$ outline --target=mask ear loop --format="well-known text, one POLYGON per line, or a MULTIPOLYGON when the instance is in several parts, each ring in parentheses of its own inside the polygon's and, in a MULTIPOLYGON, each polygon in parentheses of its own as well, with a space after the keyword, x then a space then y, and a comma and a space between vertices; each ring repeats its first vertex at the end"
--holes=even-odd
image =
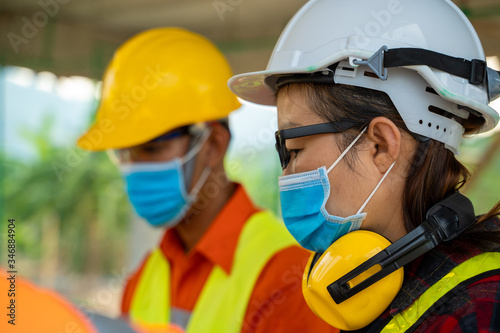
POLYGON ((395 160, 383 176, 382 178, 374 189, 364 203, 360 208, 356 214, 357 215, 361 213, 364 209, 368 203, 374 195, 380 186, 387 176, 394 166, 396 162, 395 160))
POLYGON ((185 154, 181 159, 181 163, 184 164, 186 163, 198 154, 207 140, 211 133, 211 129, 209 128, 205 130, 204 130, 202 135, 198 142, 194 145, 192 149, 185 154))
POLYGON ((194 202, 200 191, 206 182, 211 172, 211 168, 207 166, 208 167, 205 167, 197 182, 189 194, 189 196, 192 202, 194 202))
POLYGON ((194 169, 196 162, 196 155, 198 154, 209 135, 211 131, 206 129, 198 135, 192 135, 190 139, 189 148, 188 152, 181 160, 181 162, 184 174, 184 180, 185 186, 187 191, 191 185, 193 173, 194 173, 194 169))
MULTIPOLYGON (((344 151, 331 166, 327 171, 327 174, 331 172, 333 169, 342 159, 356 143, 366 131, 368 127, 365 127, 360 133, 353 141, 344 151)), ((397 161, 394 161, 382 178, 360 208, 356 214, 357 215, 361 213, 374 195, 380 186, 394 166, 396 162, 397 161)))
MULTIPOLYGON (((198 142, 194 146, 186 155, 181 158, 181 162, 184 166, 184 164, 194 162, 193 158, 198 154, 208 139, 211 133, 211 129, 209 128, 204 130, 202 135, 198 142)), ((197 182, 193 188, 189 193, 191 203, 193 203, 199 192, 205 183, 209 176, 211 172, 211 168, 207 166, 204 169, 197 182)), ((186 190, 188 190, 190 185, 186 183, 186 190)))
POLYGON ((353 141, 344 151, 331 166, 327 171, 327 174, 329 174, 333 169, 342 159, 355 144, 357 142, 367 129, 367 127, 365 127, 361 132, 353 141))

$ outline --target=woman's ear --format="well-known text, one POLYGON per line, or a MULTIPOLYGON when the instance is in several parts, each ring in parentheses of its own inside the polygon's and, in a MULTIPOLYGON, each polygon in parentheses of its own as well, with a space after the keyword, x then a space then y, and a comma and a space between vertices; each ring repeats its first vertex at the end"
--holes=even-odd
POLYGON ((386 173, 389 168, 398 158, 401 152, 401 133, 399 129, 392 121, 385 117, 377 117, 370 122, 367 132, 367 137, 371 144, 373 161, 375 165, 382 174, 386 173))

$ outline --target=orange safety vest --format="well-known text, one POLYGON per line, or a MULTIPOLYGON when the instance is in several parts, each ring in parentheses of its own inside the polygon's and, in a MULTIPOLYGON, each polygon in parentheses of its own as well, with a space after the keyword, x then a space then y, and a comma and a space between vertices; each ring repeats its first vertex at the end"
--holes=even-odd
POLYGON ((500 253, 492 252, 486 252, 469 259, 456 267, 447 274, 440 280, 426 290, 409 308, 398 314, 383 328, 382 333, 401 333, 415 329, 420 319, 426 312, 429 309, 444 296, 462 283, 478 276, 482 276, 489 272, 496 275, 500 270, 500 253))
POLYGON ((214 266, 205 284, 192 312, 177 309, 170 307, 170 265, 159 248, 150 254, 145 263, 132 297, 129 315, 133 324, 144 329, 160 330, 174 327, 189 332, 222 333, 240 332, 248 304, 255 284, 262 270, 270 259, 277 253, 283 249, 296 244, 281 222, 269 212, 258 212, 251 216, 245 225, 240 236, 236 250, 232 269, 229 276, 220 266, 214 266))

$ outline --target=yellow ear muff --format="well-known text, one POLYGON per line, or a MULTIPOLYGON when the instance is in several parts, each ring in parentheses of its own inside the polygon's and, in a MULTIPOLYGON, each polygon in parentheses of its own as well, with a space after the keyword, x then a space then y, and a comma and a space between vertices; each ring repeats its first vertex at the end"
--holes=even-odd
MULTIPOLYGON (((308 305, 315 314, 332 326, 347 331, 363 328, 373 321, 387 308, 401 288, 404 276, 403 268, 399 269, 341 303, 337 305, 328 292, 326 287, 384 249, 391 244, 387 239, 378 234, 363 230, 351 232, 334 242, 320 257, 317 261, 313 262, 314 254, 310 258, 304 273, 302 286, 304 297, 308 305)), ((380 266, 376 265, 349 282, 351 287, 360 283, 380 270, 380 266)))

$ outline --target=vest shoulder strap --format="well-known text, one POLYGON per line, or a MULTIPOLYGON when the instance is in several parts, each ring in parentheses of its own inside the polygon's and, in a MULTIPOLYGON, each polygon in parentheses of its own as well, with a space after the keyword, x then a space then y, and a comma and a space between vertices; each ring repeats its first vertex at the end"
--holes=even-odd
MULTIPOLYGON (((209 276, 195 306, 187 327, 187 332, 239 332, 241 328, 248 303, 255 284, 262 270, 270 259, 278 252, 285 248, 297 244, 284 226, 272 213, 263 211, 253 214, 243 228, 238 241, 231 273, 229 277, 221 267, 215 266, 209 276)), ((170 323, 175 324, 175 310, 170 308, 170 267, 161 250, 157 248, 148 257, 133 295, 129 314, 131 321, 141 327, 149 328, 164 327, 170 323)))
POLYGON ((215 267, 210 275, 194 310, 187 332, 240 332, 250 297, 260 273, 268 261, 279 251, 296 243, 292 236, 287 232, 282 223, 275 218, 270 212, 258 212, 251 217, 244 227, 239 240, 234 259, 232 270, 229 276, 219 267, 215 267))
POLYGON ((479 279, 492 275, 500 274, 500 253, 496 252, 486 252, 472 258, 459 265, 452 270, 440 280, 424 292, 409 308, 398 314, 382 329, 381 333, 392 333, 409 332, 416 328, 421 322, 433 305, 441 299, 446 297, 458 291, 461 286, 468 285, 479 279))
POLYGON ((170 267, 160 248, 156 248, 148 257, 143 269, 137 285, 134 292, 131 302, 129 314, 131 321, 141 326, 163 326, 169 322, 170 276, 170 267))

